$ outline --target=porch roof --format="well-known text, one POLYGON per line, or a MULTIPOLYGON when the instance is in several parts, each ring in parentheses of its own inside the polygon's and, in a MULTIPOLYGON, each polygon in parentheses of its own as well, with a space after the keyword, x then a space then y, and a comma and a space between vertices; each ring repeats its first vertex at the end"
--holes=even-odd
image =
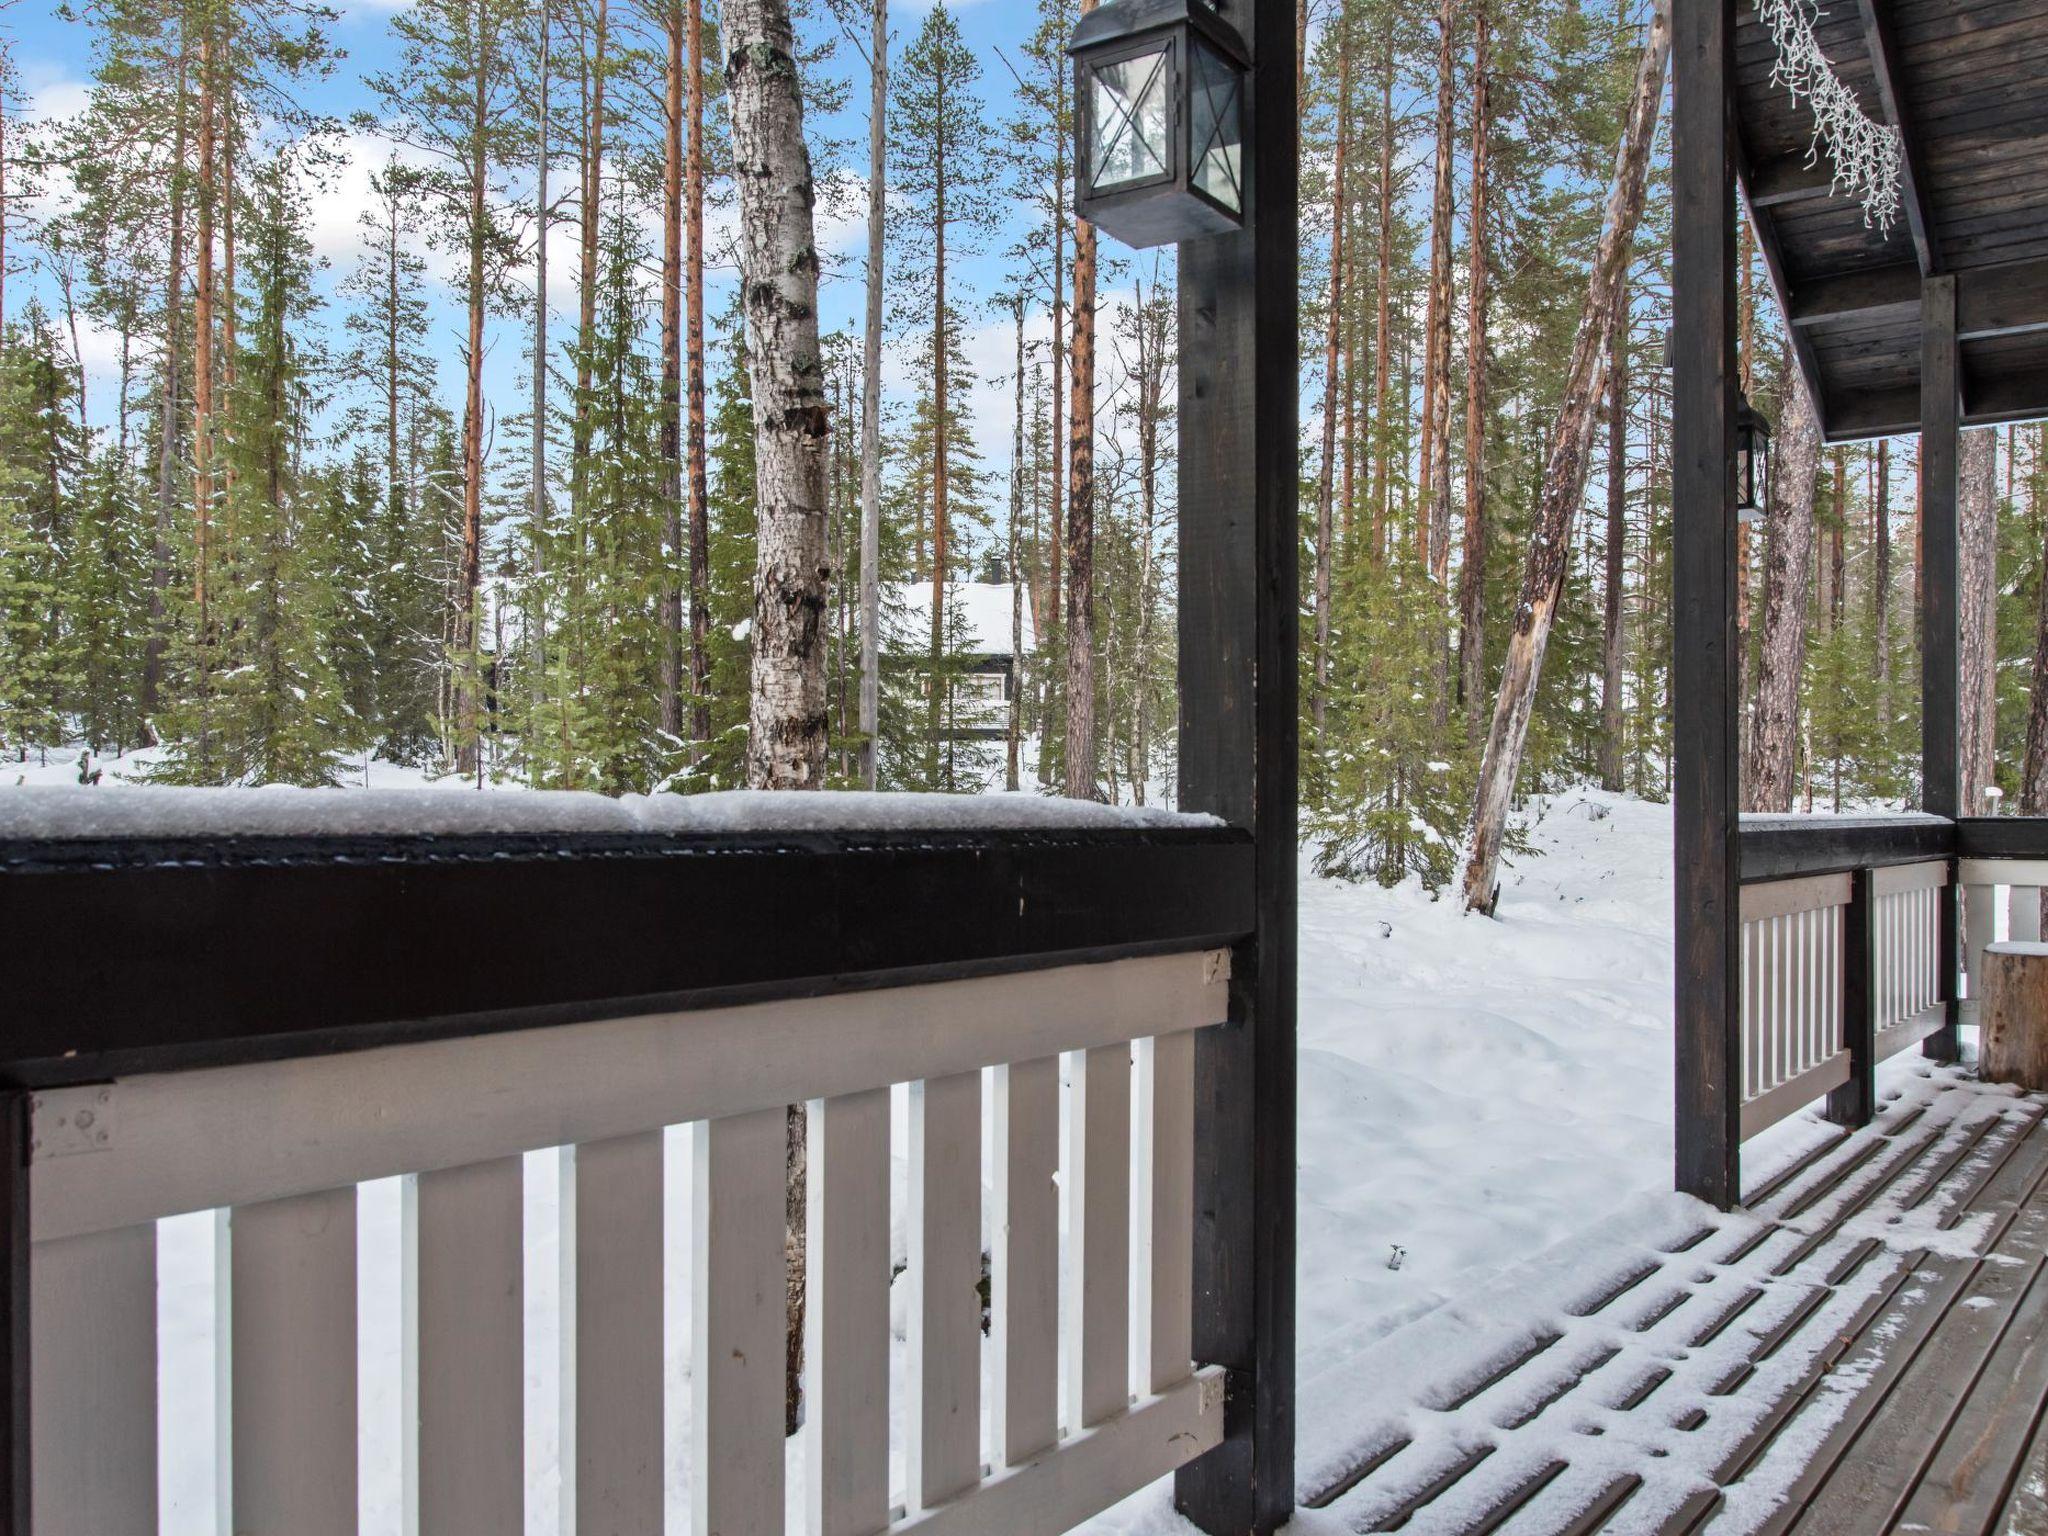
POLYGON ((1771 82, 1776 48, 1752 5, 1738 15, 1733 106, 1744 186, 1758 238, 1798 359, 1830 442, 1918 430, 1921 284, 1929 275, 1954 274, 1963 389, 1963 425, 1985 425, 2048 415, 2048 119, 2035 100, 2048 62, 2048 10, 2036 0, 1841 0, 1822 9, 1813 29, 1821 50, 1873 120, 1901 130, 1905 160, 1900 214, 1885 231, 1868 222, 1858 199, 1833 187, 1833 167, 1823 147, 1808 161, 1814 123, 1810 106, 1771 82))

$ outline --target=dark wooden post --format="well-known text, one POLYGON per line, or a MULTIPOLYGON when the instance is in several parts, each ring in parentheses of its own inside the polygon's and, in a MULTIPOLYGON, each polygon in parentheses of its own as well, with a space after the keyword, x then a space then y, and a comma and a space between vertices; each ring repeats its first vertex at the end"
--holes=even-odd
POLYGON ((1674 707, 1676 1187, 1726 1209, 1739 1200, 1740 1070, 1737 1006, 1739 995, 1738 651, 1735 618, 1734 431, 1738 374, 1735 333, 1735 168, 1727 96, 1733 77, 1734 0, 1689 0, 1674 7, 1673 57, 1674 395, 1674 707))
POLYGON ((1875 1110, 1874 889, 1874 870, 1863 867, 1852 872, 1851 900, 1844 911, 1842 1002, 1843 1037, 1850 1056, 1850 1080, 1830 1093, 1827 1102, 1827 1118, 1851 1127, 1869 1124, 1875 1110))
MULTIPOLYGON (((1952 274, 1927 277, 1922 284, 1921 429, 1922 518, 1921 644, 1922 654, 1922 810, 1952 819, 1960 816, 1959 467, 1962 386, 1957 339, 1956 280, 1952 274)), ((1924 1041, 1923 1054, 1938 1061, 1955 1061, 1959 1054, 1960 892, 1951 859, 1951 880, 1937 892, 1940 921, 1937 981, 1946 1016, 1944 1026, 1924 1041)))
POLYGON ((1225 1443, 1177 1474, 1176 1504, 1196 1525, 1219 1536, 1272 1532, 1293 1512, 1295 1305, 1298 464, 1296 129, 1292 0, 1230 0, 1221 8, 1247 38, 1255 61, 1248 90, 1248 230, 1179 248, 1180 726, 1181 804, 1253 829, 1256 839, 1256 933, 1234 953, 1230 1023, 1198 1037, 1194 1354, 1228 1369, 1225 1443))
POLYGON ((0 1532, 27 1534, 31 1529, 30 1428, 29 1209, 29 1094, 11 1089, 0 1093, 0 1383, 4 1383, 4 1396, 0 1396, 0 1532))

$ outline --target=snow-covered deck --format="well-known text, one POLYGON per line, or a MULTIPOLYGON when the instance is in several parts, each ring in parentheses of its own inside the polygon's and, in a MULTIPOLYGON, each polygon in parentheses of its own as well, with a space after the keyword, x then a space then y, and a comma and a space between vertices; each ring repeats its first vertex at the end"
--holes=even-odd
POLYGON ((1888 1083, 1889 1103, 1871 1128, 1835 1134, 1766 1178, 1734 1215, 1658 1196, 1629 1203, 1607 1220, 1386 1340, 1354 1361, 1356 1392, 1342 1451, 1317 1434, 1314 1384, 1302 1405, 1311 1436, 1326 1443, 1303 1463, 1303 1501, 1352 1531, 1521 1532, 2037 1531, 2044 1528, 2042 1406, 2048 1402, 2048 1344, 2039 1327, 2048 1301, 2048 1137, 2041 1102, 1918 1063, 1888 1083))

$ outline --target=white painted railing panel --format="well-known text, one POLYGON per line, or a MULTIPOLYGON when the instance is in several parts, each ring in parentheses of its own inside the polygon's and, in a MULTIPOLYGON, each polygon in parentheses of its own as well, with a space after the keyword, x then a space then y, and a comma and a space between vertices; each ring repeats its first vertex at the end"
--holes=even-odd
POLYGON ((158 1488, 157 1427, 156 1231, 153 1224, 34 1244, 31 1251, 31 1424, 33 1516, 37 1536, 156 1536, 158 1488))
POLYGON ((1743 887, 1742 897, 1740 1012, 1742 1135, 1749 1137, 1848 1080, 1849 1062, 1843 1034, 1844 916, 1852 891, 1848 875, 1823 875, 1743 887))
POLYGON ((658 1531, 663 1521, 663 1126, 693 1125, 690 1484, 694 1532, 775 1534, 784 1523, 785 1105, 809 1103, 805 1526, 816 1535, 1060 1532, 1221 1442, 1221 1373, 1191 1360, 1195 1032, 1226 1016, 1228 955, 1216 952, 403 1047, 341 1057, 154 1076, 38 1097, 31 1181, 37 1536, 148 1536, 156 1530, 155 1220, 195 1209, 224 1211, 221 1495, 234 1531, 314 1536, 355 1530, 358 1495, 356 1185, 403 1173, 400 1436, 405 1529, 431 1536, 527 1528, 524 1153, 562 1147, 561 1512, 579 1536, 658 1531), (889 1088, 909 1083, 911 1144, 907 1487, 890 1487, 889 1088), (983 1124, 994 1150, 989 1255, 981 1250, 983 1124), (984 1308, 991 1321, 988 1435, 982 1425, 984 1308))
POLYGON ((1939 972, 1940 936, 1940 891, 1948 884, 1949 866, 1944 860, 1882 868, 1873 872, 1876 1058, 1881 1060, 1905 1050, 1939 1029, 1944 1021, 1939 972))
POLYGON ((238 1536, 352 1536, 357 1527, 357 1193, 351 1187, 239 1208, 230 1220, 230 1529, 238 1536))

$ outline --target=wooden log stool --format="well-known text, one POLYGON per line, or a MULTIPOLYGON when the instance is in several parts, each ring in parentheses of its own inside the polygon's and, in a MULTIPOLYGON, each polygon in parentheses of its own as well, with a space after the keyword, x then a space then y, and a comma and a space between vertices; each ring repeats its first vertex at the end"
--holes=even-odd
POLYGON ((1985 1081, 2014 1084, 2030 1091, 2048 1090, 2048 943, 2011 941, 1987 944, 1979 974, 1983 983, 1980 1011, 1980 1074, 1985 1081))

